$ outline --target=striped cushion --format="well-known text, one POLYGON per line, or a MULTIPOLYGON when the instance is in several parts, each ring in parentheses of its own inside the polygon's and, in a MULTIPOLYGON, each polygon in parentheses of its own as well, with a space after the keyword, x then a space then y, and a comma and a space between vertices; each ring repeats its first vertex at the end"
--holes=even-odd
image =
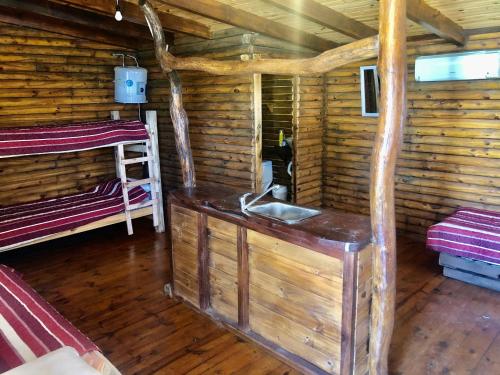
MULTIPOLYGON (((43 200, 31 203, 0 207, 0 250, 6 246, 16 244, 78 227, 124 211, 121 183, 119 179, 115 179, 99 185, 87 192, 53 199, 43 200)), ((129 190, 130 204, 140 203, 148 197, 147 193, 140 187, 135 187, 129 190)))
POLYGON ((500 264, 500 213, 498 212, 472 208, 460 208, 454 214, 447 218, 442 222, 430 227, 427 233, 427 245, 430 249, 441 252, 445 252, 454 255, 500 264))
POLYGON ((112 146, 120 143, 147 140, 149 139, 147 131, 144 124, 140 121, 120 120, 113 120, 111 121, 87 122, 61 126, 24 127, 22 128, 4 128, 0 129, 0 157, 41 154, 84 150, 107 146, 112 146))
POLYGON ((98 349, 96 345, 73 326, 42 298, 13 270, 0 264, 0 373, 33 360, 55 350, 65 346, 71 346, 81 355, 98 349))

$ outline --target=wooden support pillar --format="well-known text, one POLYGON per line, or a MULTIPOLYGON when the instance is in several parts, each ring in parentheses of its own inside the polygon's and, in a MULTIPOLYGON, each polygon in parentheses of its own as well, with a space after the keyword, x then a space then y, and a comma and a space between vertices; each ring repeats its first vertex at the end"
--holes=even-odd
POLYGON ((388 374, 388 356, 395 316, 396 274, 396 243, 394 181, 395 167, 402 136, 402 131, 406 116, 406 81, 407 77, 406 62, 406 0, 380 0, 379 11, 379 54, 378 69, 381 79, 379 121, 371 165, 370 194, 371 218, 374 248, 373 255, 373 291, 370 328, 370 354, 369 367, 371 375, 388 374))
POLYGON ((182 87, 180 77, 176 71, 170 71, 168 74, 170 82, 171 93, 170 104, 170 114, 172 121, 174 130, 176 147, 178 155, 181 165, 184 187, 191 188, 196 186, 196 181, 189 135, 189 121, 185 110, 184 110, 182 98, 182 87))

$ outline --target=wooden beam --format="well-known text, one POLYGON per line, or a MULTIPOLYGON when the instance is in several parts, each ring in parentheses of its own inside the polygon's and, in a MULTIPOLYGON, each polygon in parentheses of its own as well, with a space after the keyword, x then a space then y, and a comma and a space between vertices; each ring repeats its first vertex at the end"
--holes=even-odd
POLYGON ((41 15, 0 5, 0 22, 2 22, 18 26, 24 26, 46 31, 93 41, 96 41, 117 46, 135 49, 138 47, 137 39, 131 38, 124 36, 113 34, 103 31, 96 31, 94 28, 82 25, 75 25, 65 21, 54 18, 41 15))
POLYGON ((378 31, 362 23, 313 0, 303 0, 299 1, 293 0, 265 0, 265 1, 298 15, 311 21, 319 24, 328 28, 349 36, 355 39, 360 39, 375 35, 379 32, 378 31))
POLYGON ((167 73, 176 70, 187 70, 202 71, 213 74, 222 75, 249 74, 255 73, 297 75, 319 74, 327 72, 346 64, 371 58, 376 57, 378 52, 378 36, 370 37, 333 49, 324 52, 316 57, 303 59, 261 59, 245 61, 225 61, 196 57, 188 57, 182 58, 176 57, 166 50, 166 45, 162 27, 155 10, 147 0, 139 0, 146 18, 151 26, 155 44, 155 53, 163 71, 167 73))
MULTIPOLYGON (((159 17, 164 28, 169 31, 184 33, 206 39, 212 39, 212 34, 207 26, 195 21, 163 12, 159 12, 159 17)), ((115 1, 91 0, 57 0, 57 2, 88 10, 110 16, 115 14, 115 1)), ((124 20, 137 24, 146 25, 143 15, 135 0, 133 3, 121 0, 120 5, 124 20)))
POLYGON ((147 27, 124 21, 119 24, 114 18, 98 14, 80 9, 72 8, 47 0, 1 0, 0 3, 4 6, 14 8, 20 11, 25 11, 65 21, 69 23, 83 25, 96 29, 97 34, 101 30, 113 34, 122 35, 126 35, 130 37, 147 40, 151 40, 151 35, 147 27))
POLYGON ((209 18, 231 25, 289 42, 319 51, 327 50, 338 46, 338 44, 321 38, 317 36, 256 15, 213 0, 162 0, 162 3, 209 18))
POLYGON ((379 28, 380 46, 378 66, 381 81, 380 94, 380 114, 371 163, 370 188, 370 204, 373 250, 372 256, 373 266, 372 298, 370 323, 369 366, 369 374, 387 374, 389 349, 394 325, 396 289, 396 240, 394 183, 396 162, 401 143, 403 126, 406 118, 406 81, 407 77, 406 44, 406 0, 380 0, 379 11, 379 28))
POLYGON ((424 0, 407 0, 407 17, 414 22, 418 24, 442 38, 458 45, 465 45, 467 40, 467 36, 463 28, 453 21, 444 15, 438 10, 430 6, 424 0))

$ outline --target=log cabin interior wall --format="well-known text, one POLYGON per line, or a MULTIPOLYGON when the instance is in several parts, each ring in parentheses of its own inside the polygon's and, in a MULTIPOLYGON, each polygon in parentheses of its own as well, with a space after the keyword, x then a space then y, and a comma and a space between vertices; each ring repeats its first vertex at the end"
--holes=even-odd
MULTIPOLYGON (((137 114, 137 106, 114 104, 113 67, 120 64, 120 60, 112 56, 112 52, 124 52, 122 48, 45 32, 24 27, 17 27, 0 23, 0 127, 21 126, 32 126, 37 124, 64 123, 110 118, 110 110, 119 110, 123 118, 134 118, 137 114)), ((82 152, 0 159, 0 205, 6 205, 69 194, 87 189, 100 182, 116 175, 112 148, 107 148, 82 152)))
MULTIPOLYGON (((414 62, 416 56, 452 52, 462 50, 453 45, 434 40, 409 43, 408 118, 405 128, 404 141, 396 173, 396 202, 397 224, 400 229, 419 238, 424 238, 427 227, 453 212, 457 206, 470 206, 496 210, 500 209, 499 141, 500 137, 500 86, 498 80, 485 80, 426 83, 414 81, 414 62)), ((377 61, 368 61, 331 72, 326 78, 328 99, 324 148, 323 205, 353 212, 369 214, 368 183, 371 153, 377 122, 377 118, 361 117, 359 75, 359 65, 373 65, 377 61)), ((500 33, 471 37, 466 50, 500 49, 500 33)))
MULTIPOLYGON (((254 117, 254 79, 253 75, 227 76, 213 76, 199 72, 181 72, 184 105, 189 119, 191 143, 198 185, 209 183, 224 184, 249 191, 255 188, 256 175, 254 117)), ((166 189, 180 187, 182 183, 180 167, 176 151, 168 105, 170 92, 168 80, 162 73, 152 50, 146 50, 140 52, 140 61, 149 71, 149 88, 147 109, 154 109, 158 111, 162 172, 162 180, 166 189)), ((249 45, 246 41, 244 32, 236 28, 216 34, 211 41, 193 37, 177 35, 173 53, 180 56, 203 56, 224 59, 239 59, 241 55, 249 55, 249 45)))

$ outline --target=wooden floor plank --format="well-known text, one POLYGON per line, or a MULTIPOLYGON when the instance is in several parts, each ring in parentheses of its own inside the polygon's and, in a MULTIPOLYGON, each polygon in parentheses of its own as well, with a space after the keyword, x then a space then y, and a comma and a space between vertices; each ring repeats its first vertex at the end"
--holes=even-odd
MULTIPOLYGON (((127 236, 125 225, 119 225, 1 254, 0 261, 17 269, 32 286, 64 315, 99 345, 124 374, 158 375, 201 374, 246 374, 295 375, 300 374, 255 345, 242 340, 180 302, 163 296, 163 285, 168 279, 170 270, 165 235, 155 233, 147 219, 141 219, 134 223, 135 236, 127 236)), ((397 318, 390 359, 390 372, 395 375, 418 374, 500 374, 500 294, 443 277, 436 254, 426 251, 423 245, 406 238, 398 240, 397 318)))

